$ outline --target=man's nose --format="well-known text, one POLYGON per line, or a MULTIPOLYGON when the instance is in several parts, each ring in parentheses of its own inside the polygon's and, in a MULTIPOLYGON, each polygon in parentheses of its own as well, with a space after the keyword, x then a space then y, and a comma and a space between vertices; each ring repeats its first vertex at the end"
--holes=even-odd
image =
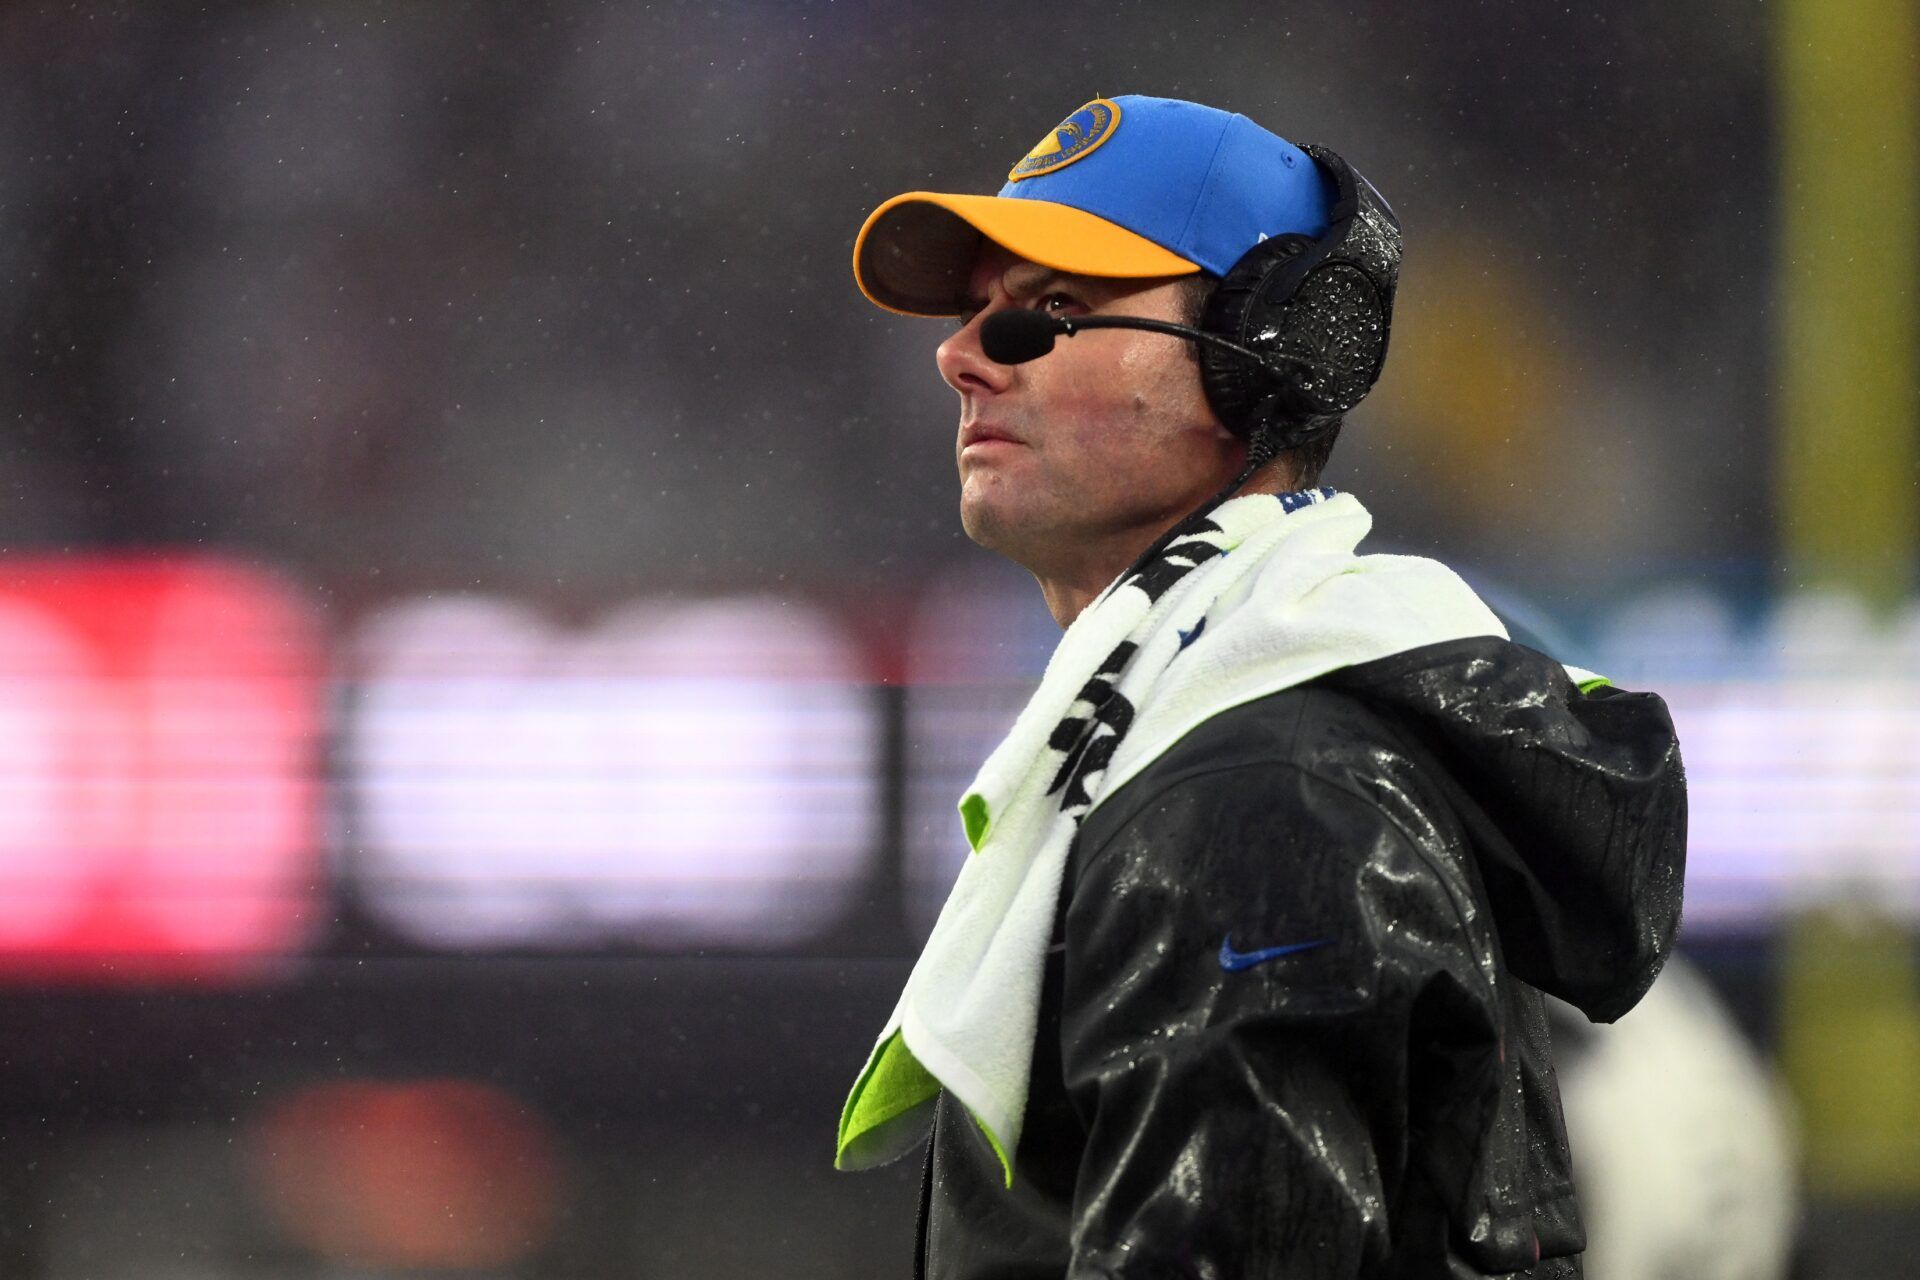
POLYGON ((979 311, 963 326, 939 345, 936 352, 936 364, 944 380, 962 397, 978 393, 996 394, 1006 389, 1013 376, 1013 367, 992 361, 982 350, 979 338, 980 328, 986 318, 1005 306, 990 306, 979 311))

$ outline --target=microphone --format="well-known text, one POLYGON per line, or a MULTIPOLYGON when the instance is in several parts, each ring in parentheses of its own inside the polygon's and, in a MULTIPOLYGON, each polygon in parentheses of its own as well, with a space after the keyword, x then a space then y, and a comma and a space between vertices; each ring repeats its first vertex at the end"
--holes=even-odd
POLYGON ((1070 336, 1082 330, 1100 328, 1126 328, 1167 334, 1220 349, 1273 370, 1278 363, 1308 364, 1312 362, 1281 353, 1261 353, 1213 333, 1188 326, 1142 317, 1110 316, 1065 317, 1048 315, 1038 310, 1021 308, 999 311, 982 322, 980 337, 982 351, 994 362, 1006 365, 1025 363, 1051 352, 1058 336, 1070 336))
POLYGON ((982 350, 995 363, 1006 365, 1025 363, 1052 351, 1063 321, 1036 310, 1022 308, 1002 311, 990 317, 981 326, 980 339, 982 350))

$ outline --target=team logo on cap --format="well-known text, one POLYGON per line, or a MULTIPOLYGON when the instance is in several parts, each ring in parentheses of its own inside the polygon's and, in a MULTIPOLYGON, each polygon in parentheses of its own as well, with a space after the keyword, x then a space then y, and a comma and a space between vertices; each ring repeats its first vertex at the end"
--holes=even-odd
POLYGON ((1117 104, 1104 98, 1096 98, 1079 108, 1052 130, 1012 168, 1008 176, 1011 181, 1049 174, 1089 154, 1114 134, 1122 112, 1117 104))

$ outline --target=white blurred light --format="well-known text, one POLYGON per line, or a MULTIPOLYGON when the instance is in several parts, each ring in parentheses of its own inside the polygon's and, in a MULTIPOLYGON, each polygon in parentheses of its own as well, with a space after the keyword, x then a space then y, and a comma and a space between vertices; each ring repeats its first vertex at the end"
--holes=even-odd
POLYGON ((473 598, 405 603, 371 620, 357 642, 363 676, 349 730, 347 769, 358 854, 350 869, 366 901, 410 936, 438 945, 587 944, 608 941, 779 947, 812 937, 843 910, 868 869, 877 828, 878 732, 869 678, 857 648, 817 612, 777 601, 646 602, 616 613, 585 632, 563 632, 517 604, 473 598))
POLYGON ((1651 671, 1640 685, 1662 693, 1673 710, 1689 778, 1688 920, 1693 925, 1764 920, 1813 898, 1869 896, 1889 909, 1920 916, 1920 668, 1910 620, 1881 626, 1862 606, 1843 598, 1810 596, 1784 600, 1757 633, 1726 660, 1735 678, 1705 679, 1699 672, 1651 671))

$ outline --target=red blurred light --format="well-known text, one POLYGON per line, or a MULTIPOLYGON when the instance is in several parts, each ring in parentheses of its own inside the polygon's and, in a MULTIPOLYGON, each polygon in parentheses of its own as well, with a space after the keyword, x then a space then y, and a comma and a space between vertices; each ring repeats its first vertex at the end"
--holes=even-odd
POLYGON ((503 1090, 476 1081, 442 1079, 384 1083, 353 1081, 313 1085, 280 1101, 250 1132, 248 1156, 268 1210, 292 1239, 317 1253, 363 1268, 449 1269, 502 1267, 524 1258, 550 1239, 561 1207, 561 1164, 542 1121, 503 1090))
POLYGON ((142 980, 166 975, 236 975, 297 947, 311 927, 318 875, 316 754, 321 732, 322 653, 312 618, 292 588, 265 573, 216 560, 128 559, 3 561, 0 571, 0 903, 0 971, 142 980))

